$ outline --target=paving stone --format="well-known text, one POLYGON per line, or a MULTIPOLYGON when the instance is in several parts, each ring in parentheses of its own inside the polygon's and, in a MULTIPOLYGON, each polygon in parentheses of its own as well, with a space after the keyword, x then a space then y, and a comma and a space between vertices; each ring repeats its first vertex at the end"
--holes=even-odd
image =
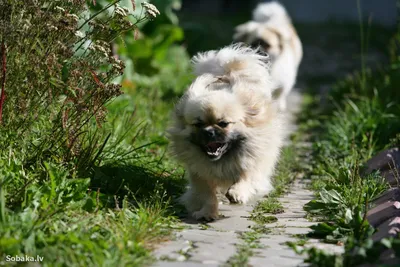
POLYGON ((310 229, 309 228, 305 228, 287 227, 277 227, 276 230, 282 234, 291 235, 304 235, 309 233, 310 231, 310 229))
POLYGON ((395 167, 399 169, 400 163, 400 151, 398 147, 388 149, 380 152, 375 156, 369 160, 368 160, 366 164, 366 168, 364 171, 364 173, 368 174, 376 170, 385 171, 385 170, 389 170, 395 167))
MULTIPOLYGON (((377 231, 372 235, 372 240, 378 241, 384 238, 393 237, 398 237, 400 232, 400 192, 399 188, 392 188, 383 193, 383 194, 374 200, 372 204, 373 208, 367 212, 367 219, 372 226, 376 228, 377 231)), ((397 147, 382 151, 368 161, 363 172, 364 174, 368 174, 374 171, 379 170, 381 174, 390 185, 398 187, 399 186, 400 160, 400 151, 397 147)), ((384 249, 380 254, 379 259, 377 264, 367 264, 359 265, 364 267, 373 266, 380 266, 385 265, 396 266, 400 265, 399 259, 394 259, 394 251, 390 249, 384 249)))
POLYGON ((370 224, 374 227, 378 226, 385 221, 391 218, 398 216, 400 216, 400 202, 396 201, 389 201, 379 205, 372 209, 367 212, 367 219, 370 224))
POLYGON ((303 258, 302 257, 296 254, 292 249, 283 247, 284 246, 270 246, 263 249, 259 249, 255 250, 257 257, 260 258, 285 257, 301 260, 303 258))
POLYGON ((190 257, 190 261, 200 262, 204 264, 221 264, 226 263, 231 256, 235 254, 237 249, 235 244, 240 241, 236 239, 228 240, 224 240, 222 239, 211 245, 207 241, 207 243, 204 242, 196 243, 196 248, 193 252, 192 256, 190 257))
POLYGON ((250 266, 258 267, 293 267, 301 265, 303 263, 303 259, 299 256, 287 257, 289 256, 281 255, 283 256, 277 255, 271 255, 267 257, 259 257, 257 256, 250 258, 249 263, 250 266))
POLYGON ((191 229, 189 230, 183 230, 180 234, 180 238, 194 242, 201 242, 211 244, 217 243, 221 241, 231 243, 231 242, 235 243, 237 240, 236 234, 233 232, 226 232, 216 231, 212 229, 204 230, 191 229))
POLYGON ((376 241, 380 240, 384 238, 395 237, 400 233, 400 217, 394 217, 384 222, 377 227, 377 231, 372 237, 373 240, 376 241))
POLYGON ((381 176, 385 178, 385 180, 389 185, 399 187, 400 185, 400 180, 399 182, 400 176, 399 178, 400 173, 400 169, 398 168, 399 169, 386 170, 381 172, 381 176))
POLYGON ((294 211, 290 212, 286 212, 281 214, 278 214, 274 215, 278 218, 295 219, 302 219, 306 216, 306 212, 302 211, 298 212, 294 211))
POLYGON ((180 252, 187 253, 191 248, 192 250, 193 246, 190 241, 186 240, 179 239, 175 241, 169 241, 164 243, 160 245, 160 247, 155 250, 154 256, 158 259, 181 261, 186 260, 186 257, 180 252))
MULTIPOLYGON (((287 203, 282 203, 282 200, 284 199, 279 199, 284 209, 285 210, 291 211, 302 212, 306 212, 303 210, 303 206, 307 203, 309 202, 309 200, 303 201, 298 201, 294 203, 286 202, 287 203)), ((288 198, 284 198, 285 201, 289 200, 288 198)))
POLYGON ((308 248, 313 247, 323 250, 330 254, 343 254, 344 252, 344 246, 341 244, 332 244, 321 242, 320 240, 316 239, 309 239, 307 243, 303 246, 308 248))
POLYGON ((260 237, 260 242, 264 244, 264 242, 270 242, 272 241, 278 243, 282 243, 288 241, 294 241, 297 239, 292 236, 288 236, 280 235, 268 234, 270 235, 266 235, 261 238, 260 237))
POLYGON ((310 231, 309 227, 316 224, 315 222, 311 222, 299 220, 293 220, 295 221, 284 219, 279 219, 277 222, 265 225, 267 226, 265 227, 270 227, 291 228, 308 228, 310 231))
MULTIPOLYGON (((182 262, 164 261, 159 261, 161 262, 157 262, 152 265, 154 267, 204 267, 205 265, 204 263, 192 262, 193 261, 182 262)), ((218 267, 220 265, 216 264, 207 264, 206 266, 214 267, 218 267)))
POLYGON ((241 231, 239 232, 247 231, 251 226, 255 224, 256 223, 248 219, 249 215, 249 213, 248 213, 238 216, 229 216, 211 223, 209 224, 213 227, 218 230, 223 231, 241 231))
POLYGON ((398 188, 392 188, 388 190, 375 199, 372 204, 375 206, 385 203, 389 201, 400 201, 400 189, 398 188))

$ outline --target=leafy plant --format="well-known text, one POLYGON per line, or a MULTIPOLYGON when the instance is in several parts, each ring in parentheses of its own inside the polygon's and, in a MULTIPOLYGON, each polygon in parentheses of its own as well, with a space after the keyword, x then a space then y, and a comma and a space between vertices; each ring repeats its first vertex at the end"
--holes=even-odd
POLYGON ((306 115, 311 120, 303 124, 304 129, 314 132, 312 137, 314 144, 311 150, 312 157, 311 168, 305 170, 312 179, 312 188, 316 190, 316 199, 309 202, 305 207, 306 211, 322 222, 312 227, 313 235, 333 243, 343 243, 345 247, 345 253, 341 255, 331 255, 315 248, 308 248, 297 252, 308 254, 307 262, 315 266, 354 266, 367 262, 379 262, 379 256, 383 248, 389 248, 391 243, 386 240, 373 242, 371 238, 375 231, 366 219, 366 214, 373 199, 378 196, 389 187, 379 173, 374 173, 367 175, 359 173, 365 162, 378 152, 387 147, 389 140, 396 140, 400 127, 399 106, 394 104, 400 100, 400 96, 397 89, 399 85, 398 72, 395 68, 397 58, 393 56, 391 64, 375 71, 367 70, 364 65, 362 71, 338 82, 330 93, 330 104, 324 107, 316 105, 318 98, 309 103, 313 108, 313 112, 306 115))
MULTIPOLYGON (((113 53, 113 45, 120 38, 157 14, 156 8, 149 4, 140 5, 143 13, 136 16, 118 0, 107 2, 103 7, 94 1, 71 0, 67 1, 28 1, 10 0, 0 2, 0 61, 4 71, 0 72, 2 120, 0 127, 0 257, 7 255, 39 255, 45 258, 42 266, 65 265, 87 265, 91 266, 114 265, 140 266, 151 261, 150 249, 156 243, 168 236, 176 221, 171 215, 169 197, 165 193, 168 184, 177 189, 173 179, 165 178, 163 183, 157 181, 163 177, 173 177, 170 165, 167 169, 159 163, 160 155, 146 150, 143 124, 128 107, 124 111, 120 101, 130 97, 121 95, 121 85, 117 83, 124 70, 125 63, 113 53), (137 182, 149 181, 141 190, 140 200, 134 186, 126 187, 121 183, 124 193, 119 195, 108 182, 105 173, 120 174, 116 177, 121 180, 138 176, 140 169, 142 177, 137 182), (96 184, 98 179, 107 184, 96 184)), ((127 1, 130 7, 137 2, 127 1)))

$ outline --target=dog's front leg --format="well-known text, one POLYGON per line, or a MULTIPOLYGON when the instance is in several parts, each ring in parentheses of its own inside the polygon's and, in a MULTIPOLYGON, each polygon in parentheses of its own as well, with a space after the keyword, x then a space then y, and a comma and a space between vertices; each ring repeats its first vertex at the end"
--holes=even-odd
POLYGON ((250 198, 256 194, 266 194, 272 190, 272 186, 269 177, 269 175, 265 175, 266 172, 254 172, 242 178, 231 186, 227 191, 226 196, 231 203, 237 203, 241 204, 246 203, 250 200, 250 198))
POLYGON ((190 187, 186 193, 180 198, 182 202, 194 218, 198 220, 200 219, 204 219, 209 221, 217 219, 218 215, 218 202, 216 194, 217 187, 215 183, 207 179, 203 179, 197 175, 189 174, 190 187))
POLYGON ((228 190, 226 194, 226 196, 229 200, 231 203, 235 203, 242 204, 247 202, 255 192, 255 191, 250 180, 247 178, 240 180, 232 185, 228 190))

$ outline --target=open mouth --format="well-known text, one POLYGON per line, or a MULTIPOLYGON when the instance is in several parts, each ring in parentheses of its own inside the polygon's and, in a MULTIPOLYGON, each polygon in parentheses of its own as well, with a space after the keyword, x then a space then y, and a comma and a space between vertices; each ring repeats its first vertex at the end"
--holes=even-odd
POLYGON ((229 143, 217 142, 210 142, 205 145, 205 150, 208 156, 213 159, 216 160, 220 158, 227 150, 229 146, 229 143))

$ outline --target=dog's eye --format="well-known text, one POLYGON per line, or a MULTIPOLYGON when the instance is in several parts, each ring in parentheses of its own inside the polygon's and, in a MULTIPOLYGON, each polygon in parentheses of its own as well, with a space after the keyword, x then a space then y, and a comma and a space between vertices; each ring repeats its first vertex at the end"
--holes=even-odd
POLYGON ((228 126, 229 124, 229 122, 222 121, 218 123, 218 126, 222 128, 224 128, 228 126))
POLYGON ((253 43, 252 42, 250 46, 254 49, 261 48, 263 52, 268 51, 271 47, 271 45, 267 42, 261 39, 257 39, 259 40, 255 40, 253 43))

